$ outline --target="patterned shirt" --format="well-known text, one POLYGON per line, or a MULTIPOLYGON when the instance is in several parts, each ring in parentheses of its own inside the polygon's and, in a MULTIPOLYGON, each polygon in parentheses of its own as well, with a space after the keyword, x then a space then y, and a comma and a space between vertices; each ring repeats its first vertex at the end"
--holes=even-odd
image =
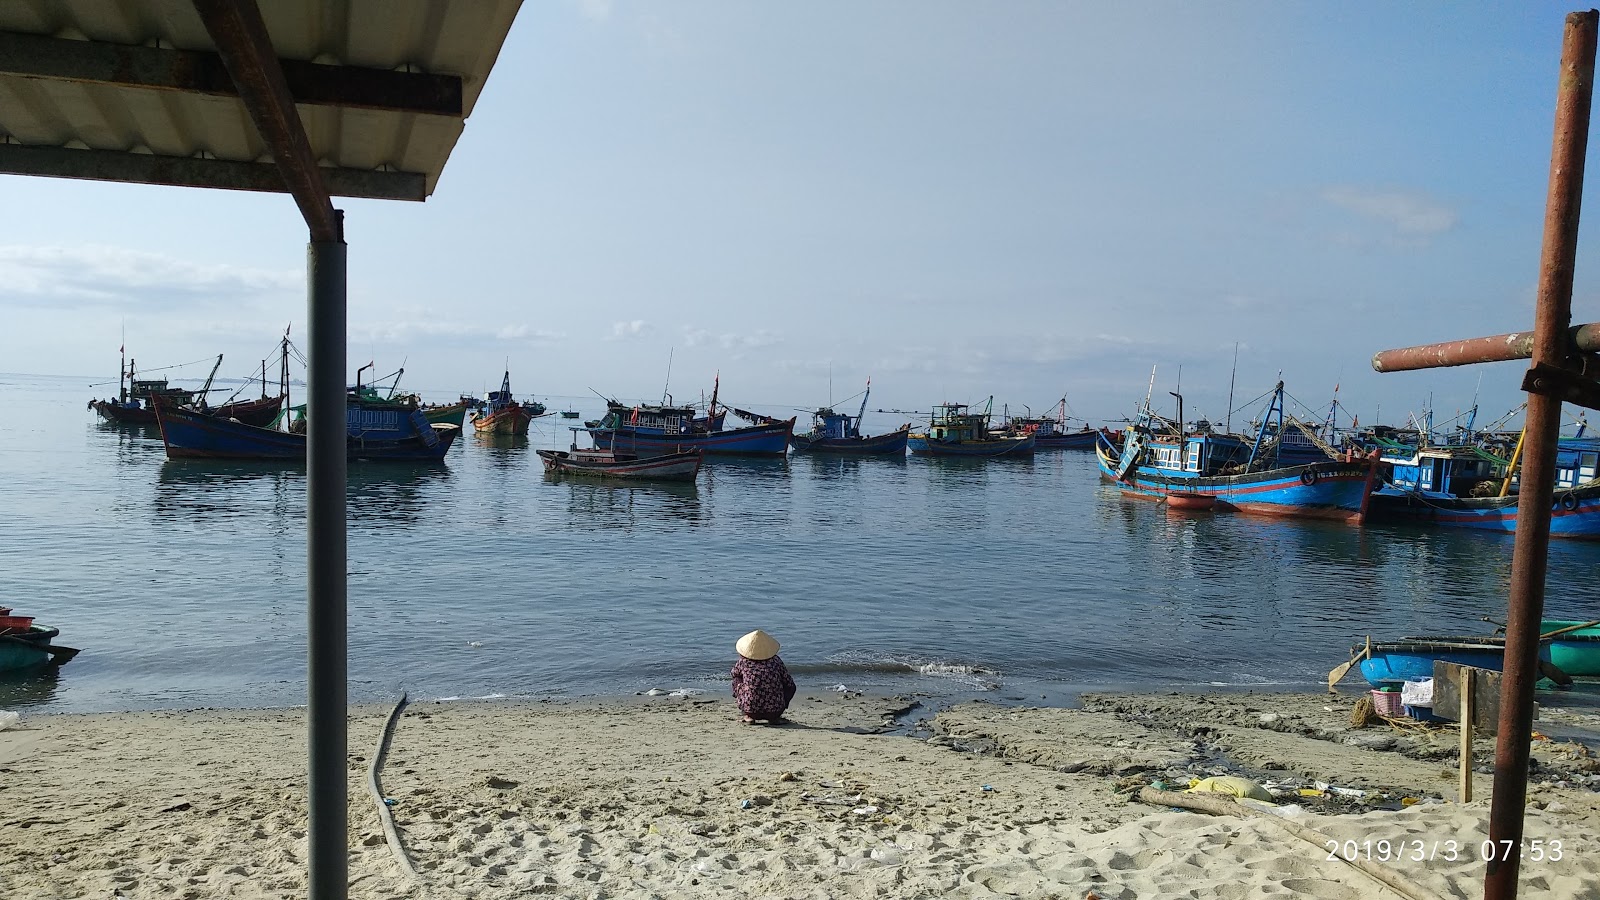
POLYGON ((752 660, 741 656, 732 669, 732 688, 741 713, 753 719, 770 720, 780 717, 796 693, 796 685, 780 657, 775 656, 765 660, 752 660))

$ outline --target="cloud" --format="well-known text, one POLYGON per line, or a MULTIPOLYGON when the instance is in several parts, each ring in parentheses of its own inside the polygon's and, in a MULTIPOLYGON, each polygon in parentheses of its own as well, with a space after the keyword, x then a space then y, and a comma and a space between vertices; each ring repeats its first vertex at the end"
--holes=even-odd
POLYGON ((1399 235, 1412 238, 1425 238, 1448 231, 1457 224, 1458 217, 1455 211, 1418 192, 1366 189, 1349 186, 1332 186, 1322 191, 1322 198, 1330 204, 1363 217, 1386 224, 1399 235))
POLYGON ((201 263, 158 254, 113 247, 89 245, 79 247, 0 245, 0 300, 60 308, 144 307, 149 302, 159 302, 164 309, 178 306, 233 305, 242 300, 266 298, 291 298, 304 293, 304 271, 272 270, 213 263, 201 263))
POLYGON ((647 321, 640 319, 621 321, 613 323, 611 333, 606 339, 613 341, 625 340, 639 337, 645 334, 648 328, 647 321))
POLYGON ((680 330, 686 347, 706 346, 730 352, 734 358, 741 358, 749 352, 776 346, 783 342, 781 337, 765 329, 759 329, 749 334, 727 333, 715 333, 702 329, 686 326, 680 330))
POLYGON ((349 331, 351 342, 362 340, 378 343, 404 344, 423 341, 457 344, 479 343, 487 341, 511 343, 548 343, 564 339, 564 333, 546 331, 523 325, 483 325, 439 319, 424 319, 416 321, 407 320, 368 325, 352 322, 349 331))

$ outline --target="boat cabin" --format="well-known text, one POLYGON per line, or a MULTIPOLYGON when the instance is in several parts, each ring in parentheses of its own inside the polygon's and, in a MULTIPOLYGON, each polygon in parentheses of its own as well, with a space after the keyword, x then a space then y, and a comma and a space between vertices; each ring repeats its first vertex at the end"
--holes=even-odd
POLYGON ((855 418, 828 408, 823 408, 814 412, 814 425, 812 433, 814 438, 841 440, 859 438, 860 434, 858 424, 855 418))
POLYGON ((989 415, 965 412, 969 407, 965 404, 941 404, 935 406, 930 421, 928 436, 930 440, 952 443, 984 440, 989 438, 987 426, 989 415))
POLYGON ((660 434, 669 435, 690 434, 695 432, 695 411, 693 407, 643 405, 634 407, 628 407, 609 401, 607 414, 593 427, 606 430, 623 430, 646 434, 660 434))
POLYGON ((1404 491, 1445 494, 1461 497, 1471 496, 1478 484, 1503 479, 1503 465, 1471 447, 1437 447, 1422 449, 1407 457, 1384 455, 1381 459, 1390 466, 1391 471, 1387 480, 1393 487, 1404 491))
POLYGON ((1233 473, 1243 468, 1250 457, 1251 444, 1238 436, 1212 433, 1187 434, 1180 443, 1178 436, 1172 434, 1150 437, 1146 442, 1141 468, 1169 476, 1186 477, 1206 477, 1233 473))

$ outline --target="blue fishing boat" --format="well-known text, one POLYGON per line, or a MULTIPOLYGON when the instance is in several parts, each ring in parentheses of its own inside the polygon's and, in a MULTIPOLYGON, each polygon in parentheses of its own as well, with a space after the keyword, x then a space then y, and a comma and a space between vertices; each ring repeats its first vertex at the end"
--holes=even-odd
POLYGON ((1375 482, 1376 464, 1367 459, 1333 460, 1287 466, 1277 464, 1268 432, 1274 409, 1281 415, 1283 385, 1280 381, 1254 438, 1184 428, 1181 395, 1177 423, 1157 416, 1146 401, 1119 448, 1104 436, 1099 439, 1097 458, 1102 477, 1117 484, 1125 496, 1164 500, 1172 494, 1214 496, 1216 509, 1263 515, 1328 519, 1360 523, 1375 482))
MULTIPOLYGON (((1381 486, 1372 494, 1370 512, 1373 521, 1409 522, 1510 533, 1516 531, 1519 503, 1517 476, 1506 477, 1507 461, 1473 445, 1391 449, 1380 457, 1387 474, 1381 486)), ((1566 438, 1558 443, 1556 483, 1550 522, 1550 537, 1600 541, 1600 480, 1595 480, 1600 451, 1589 439, 1566 438)))
POLYGON ((905 455, 910 427, 909 423, 893 432, 875 436, 862 436, 860 429, 870 391, 870 378, 857 415, 853 417, 836 411, 831 406, 818 409, 813 415, 813 427, 810 432, 791 436, 790 445, 798 452, 835 453, 839 454, 901 456, 905 455))
MULTIPOLYGON (((395 401, 377 399, 358 385, 347 394, 348 459, 355 460, 389 460, 434 461, 441 460, 461 431, 457 425, 430 423, 413 400, 395 401)), ((274 430, 204 415, 191 410, 157 403, 156 410, 168 458, 305 460, 307 437, 303 432, 274 430)))
POLYGON ((78 649, 57 645, 52 642, 59 634, 59 629, 35 624, 32 617, 11 615, 10 608, 0 607, 0 672, 20 671, 64 664, 80 652, 78 649))
POLYGON ((908 434, 907 445, 912 454, 939 457, 1000 458, 1005 457, 1016 458, 1029 457, 1033 454, 1036 442, 1033 435, 1003 436, 992 433, 989 428, 993 399, 991 395, 982 413, 970 412, 967 404, 945 403, 934 406, 926 432, 908 434))
POLYGON ((718 378, 706 415, 699 418, 693 405, 672 405, 668 396, 662 405, 626 406, 613 399, 607 400, 607 413, 600 419, 585 424, 595 448, 644 457, 698 450, 708 455, 785 456, 796 418, 781 420, 732 408, 718 409, 718 378), (758 423, 749 427, 728 429, 723 427, 727 409, 758 423))

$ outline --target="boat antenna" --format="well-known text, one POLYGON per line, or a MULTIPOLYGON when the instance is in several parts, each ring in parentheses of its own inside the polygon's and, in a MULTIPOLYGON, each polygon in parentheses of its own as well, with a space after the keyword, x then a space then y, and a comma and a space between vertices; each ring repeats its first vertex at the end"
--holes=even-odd
POLYGON ((1147 393, 1144 403, 1146 409, 1148 410, 1151 397, 1153 393, 1153 387, 1156 376, 1157 366, 1152 364, 1152 371, 1147 389, 1147 393))
POLYGON ((670 378, 674 348, 669 347, 669 358, 663 390, 663 396, 662 405, 665 406, 670 404, 668 392, 670 387, 670 378))
POLYGON ((1236 340, 1232 371, 1230 375, 1230 387, 1228 405, 1228 411, 1226 417, 1224 433, 1231 434, 1231 413, 1233 410, 1234 388, 1235 389, 1239 343, 1236 340))

